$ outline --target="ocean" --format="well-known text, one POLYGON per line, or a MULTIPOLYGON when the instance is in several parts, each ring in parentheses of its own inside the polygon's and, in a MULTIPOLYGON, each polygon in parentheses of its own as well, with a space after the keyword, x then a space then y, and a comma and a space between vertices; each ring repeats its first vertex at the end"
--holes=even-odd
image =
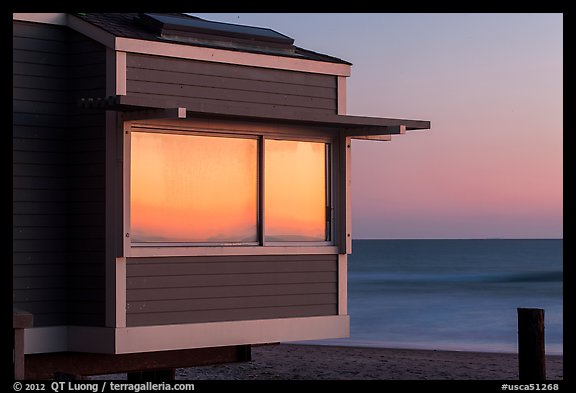
POLYGON ((522 240, 488 239, 484 240, 354 240, 353 251, 348 260, 348 312, 351 318, 351 338, 317 341, 317 343, 337 345, 493 352, 517 352, 517 307, 540 308, 545 310, 545 342, 547 354, 563 354, 563 239, 522 240))

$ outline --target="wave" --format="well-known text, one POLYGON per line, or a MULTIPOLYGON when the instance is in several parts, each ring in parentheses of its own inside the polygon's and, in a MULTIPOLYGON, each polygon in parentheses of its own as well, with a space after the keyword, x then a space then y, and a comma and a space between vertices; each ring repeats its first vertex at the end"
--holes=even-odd
POLYGON ((523 272, 521 273, 516 272, 496 273, 464 273, 460 274, 456 273, 451 274, 423 273, 362 273, 350 272, 348 276, 350 280, 366 282, 412 283, 449 282, 476 282, 499 283, 530 282, 563 282, 563 271, 552 270, 554 271, 523 272))

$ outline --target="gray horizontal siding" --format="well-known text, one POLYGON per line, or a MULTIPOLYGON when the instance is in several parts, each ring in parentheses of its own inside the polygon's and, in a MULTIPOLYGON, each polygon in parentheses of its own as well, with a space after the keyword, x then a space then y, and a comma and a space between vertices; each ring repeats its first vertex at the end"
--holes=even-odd
POLYGON ((298 317, 326 315, 336 315, 338 307, 338 288, 337 255, 294 255, 290 256, 229 256, 195 257, 127 258, 127 326, 135 326, 243 320, 298 317))
POLYGON ((336 302, 336 294, 331 293, 329 294, 280 295, 272 296, 273 295, 262 296, 240 296, 232 298, 212 298, 154 301, 131 302, 131 308, 137 313, 147 312, 150 313, 157 313, 182 312, 182 310, 193 310, 197 311, 218 310, 227 310, 239 308, 287 307, 297 305, 332 304, 336 302))
POLYGON ((29 302, 34 302, 43 301, 45 296, 49 296, 53 301, 67 302, 67 298, 68 290, 61 288, 54 289, 47 289, 42 293, 38 293, 38 291, 22 289, 17 292, 14 296, 14 300, 20 303, 29 302))
POLYGON ((13 29, 13 214, 13 298, 16 306, 34 314, 34 326, 67 324, 68 263, 67 242, 68 224, 67 207, 68 197, 66 184, 67 176, 67 119, 71 102, 67 96, 67 38, 64 29, 53 26, 16 22, 13 29))
MULTIPOLYGON (((303 283, 243 285, 230 285, 226 286, 225 296, 229 297, 244 296, 267 296, 288 295, 296 293, 301 294, 331 293, 334 289, 334 284, 329 282, 327 283, 303 283)), ((215 295, 213 287, 178 287, 176 288, 158 288, 154 289, 154 300, 194 299, 197 298, 208 298, 215 295)), ((139 289, 133 288, 127 294, 127 301, 132 302, 147 301, 150 297, 150 288, 145 288, 139 289)))
MULTIPOLYGON (((68 291, 69 289, 68 314, 69 324, 100 326, 105 325, 105 222, 104 218, 105 204, 105 114, 100 111, 80 111, 76 108, 71 114, 68 125, 70 129, 69 146, 69 158, 73 169, 69 171, 68 186, 70 197, 68 216, 69 220, 68 251, 70 257, 68 291)), ((78 33, 69 32, 69 86, 68 90, 71 100, 75 102, 84 97, 105 97, 106 63, 106 52, 102 45, 78 33)))
POLYGON ((161 288, 196 286, 212 286, 219 287, 238 284, 243 285, 272 284, 323 282, 329 282, 335 280, 336 276, 336 272, 308 272, 286 273, 273 273, 265 272, 269 274, 205 274, 174 275, 158 277, 129 277, 130 288, 162 287, 161 288))
POLYGON ((44 52, 40 52, 37 50, 26 50, 13 48, 13 60, 19 63, 36 64, 56 65, 63 64, 67 62, 67 53, 44 52))
POLYGON ((313 305, 311 306, 298 306, 258 308, 248 309, 247 308, 223 310, 192 311, 161 313, 132 314, 127 316, 127 320, 128 326, 140 326, 190 323, 209 322, 216 322, 245 320, 308 317, 324 315, 337 315, 337 306, 333 305, 313 305))
POLYGON ((104 112, 84 112, 75 105, 78 98, 85 96, 103 96, 105 92, 105 50, 103 46, 65 27, 15 21, 13 27, 13 294, 15 305, 34 314, 34 326, 44 326, 73 324, 102 326, 104 322, 104 208, 105 167, 104 112))
MULTIPOLYGON (((88 113, 76 111, 71 117, 69 125, 71 131, 70 144, 70 160, 75 164, 69 174, 70 207, 69 212, 70 241, 69 250, 71 261, 81 261, 81 263, 71 263, 69 267, 69 325, 80 325, 103 326, 105 322, 105 191, 106 184, 105 173, 105 116, 103 112, 88 113)), ((77 34, 72 34, 70 74, 70 95, 76 101, 83 97, 105 97, 105 49, 97 43, 77 34)))
POLYGON ((83 178, 47 177, 37 176, 30 176, 26 177, 21 177, 14 179, 13 187, 20 189, 53 189, 84 188, 88 187, 93 188, 102 188, 104 185, 104 179, 101 177, 91 177, 87 180, 83 178))
MULTIPOLYGON (((46 31, 48 35, 41 37, 33 38, 14 36, 13 39, 13 48, 18 48, 19 50, 23 50, 39 52, 66 54, 67 52, 67 42, 60 40, 56 37, 52 37, 51 35, 56 27, 50 26, 42 26, 39 28, 46 31), (52 29, 52 32, 47 30, 52 29)), ((19 34, 18 30, 15 34, 19 34)))
POLYGON ((69 98, 66 91, 52 90, 42 90, 25 87, 13 87, 13 99, 20 103, 22 101, 39 102, 43 103, 47 102, 56 103, 65 103, 69 101, 69 98))
POLYGON ((188 103, 202 101, 207 103, 223 105, 238 104, 250 109, 289 111, 301 113, 336 113, 337 107, 336 76, 314 74, 292 71, 268 69, 228 64, 179 59, 128 53, 127 58, 127 94, 132 96, 151 97, 165 100, 168 106, 184 106, 188 103))

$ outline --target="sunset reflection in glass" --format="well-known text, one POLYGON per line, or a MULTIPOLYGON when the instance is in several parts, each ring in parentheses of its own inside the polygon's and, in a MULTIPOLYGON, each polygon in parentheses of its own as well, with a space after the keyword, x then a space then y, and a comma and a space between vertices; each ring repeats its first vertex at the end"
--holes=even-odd
POLYGON ((265 241, 326 241, 326 143, 278 140, 265 140, 265 241))
POLYGON ((256 139, 250 139, 161 133, 131 132, 130 210, 131 238, 133 242, 189 242, 204 243, 257 242, 257 176, 258 146, 256 139))

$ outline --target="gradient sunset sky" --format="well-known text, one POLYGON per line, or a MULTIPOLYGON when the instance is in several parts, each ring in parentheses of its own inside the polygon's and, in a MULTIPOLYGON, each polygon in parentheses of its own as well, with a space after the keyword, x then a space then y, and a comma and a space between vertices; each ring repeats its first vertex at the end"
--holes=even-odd
POLYGON ((271 28, 295 39, 295 45, 341 58, 352 63, 352 75, 348 80, 348 114, 357 115, 431 120, 432 130, 409 132, 405 135, 394 136, 390 142, 354 141, 352 149, 352 210, 354 238, 561 238, 563 213, 563 15, 550 13, 540 14, 383 14, 375 13, 285 14, 189 13, 208 20, 271 28))

